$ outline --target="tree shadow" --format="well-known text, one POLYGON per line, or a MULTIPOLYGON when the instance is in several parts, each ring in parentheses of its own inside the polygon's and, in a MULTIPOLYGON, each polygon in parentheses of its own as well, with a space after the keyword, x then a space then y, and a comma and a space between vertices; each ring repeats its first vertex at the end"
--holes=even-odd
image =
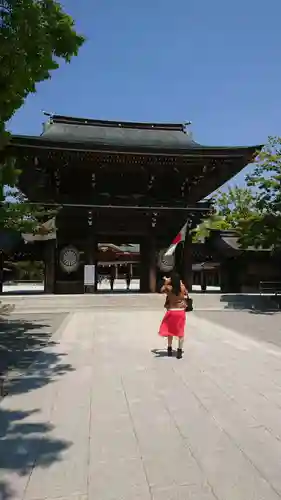
POLYGON ((12 411, 0 408, 0 427, 1 431, 0 440, 0 470, 10 470, 18 472, 21 476, 29 474, 34 465, 36 459, 36 465, 45 466, 50 465, 53 461, 58 459, 61 452, 69 447, 70 443, 48 437, 48 433, 53 430, 53 426, 49 423, 24 421, 26 419, 30 420, 35 413, 40 413, 40 410, 22 411, 12 411))
MULTIPOLYGON (((73 367, 68 363, 63 363, 65 353, 58 353, 52 348, 58 343, 51 340, 52 333, 50 325, 46 323, 42 324, 37 321, 28 321, 11 318, 11 319, 0 320, 0 367, 2 376, 5 380, 5 391, 12 399, 15 394, 23 394, 42 387, 57 380, 66 373, 72 371, 73 367)), ((41 421, 39 408, 35 408, 24 411, 17 409, 13 410, 2 402, 0 406, 0 500, 11 500, 17 497, 13 489, 13 481, 9 485, 10 474, 15 473, 21 477, 28 477, 34 466, 47 467, 54 462, 62 459, 62 453, 70 447, 72 443, 52 437, 53 426, 48 422, 41 421)))
POLYGON ((2 481, 0 481, 0 496, 1 500, 11 500, 15 498, 15 496, 14 492, 11 488, 6 482, 2 481))
POLYGON ((274 300, 274 297, 266 296, 262 296, 258 294, 244 294, 222 294, 220 300, 222 302, 226 302, 225 310, 233 310, 235 311, 240 310, 247 311, 251 314, 257 314, 270 315, 277 314, 281 312, 278 302, 274 300))
POLYGON ((63 452, 71 446, 71 443, 64 440, 52 438, 48 433, 52 431, 53 427, 50 423, 31 421, 40 410, 22 411, 18 410, 14 411, 7 410, 0 407, 0 471, 3 479, 0 483, 0 496, 1 500, 5 500, 17 498, 16 494, 13 491, 13 483, 9 484, 8 480, 4 480, 6 475, 12 472, 21 477, 28 477, 31 473, 35 465, 41 467, 47 467, 55 461, 59 461, 63 452))
POLYGON ((61 358, 65 355, 42 349, 55 346, 57 343, 51 340, 52 334, 49 324, 36 321, 29 321, 11 318, 0 318, 0 375, 5 383, 5 388, 10 393, 15 393, 26 392, 41 387, 52 380, 55 375, 60 375, 72 369, 70 365, 61 363, 61 358))

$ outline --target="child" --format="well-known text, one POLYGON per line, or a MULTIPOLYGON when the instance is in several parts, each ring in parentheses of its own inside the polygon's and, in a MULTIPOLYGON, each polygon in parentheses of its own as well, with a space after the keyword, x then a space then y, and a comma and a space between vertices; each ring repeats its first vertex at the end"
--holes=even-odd
POLYGON ((159 335, 168 338, 168 347, 167 351, 170 358, 172 355, 172 345, 173 337, 178 337, 178 342, 177 359, 182 359, 182 351, 184 339, 186 316, 186 300, 188 293, 179 276, 175 273, 173 273, 170 278, 164 278, 165 280, 163 287, 161 289, 161 293, 165 293, 166 295, 165 307, 167 311, 160 326, 159 335))

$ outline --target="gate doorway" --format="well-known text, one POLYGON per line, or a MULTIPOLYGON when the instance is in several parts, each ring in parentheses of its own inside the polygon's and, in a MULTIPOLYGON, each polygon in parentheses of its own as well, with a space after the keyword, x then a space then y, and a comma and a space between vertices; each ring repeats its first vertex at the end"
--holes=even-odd
POLYGON ((96 276, 97 284, 96 288, 98 293, 136 293, 140 291, 140 245, 132 243, 121 244, 113 243, 99 243, 96 262, 96 276))
POLYGON ((192 286, 193 291, 204 292, 220 292, 221 288, 221 282, 220 263, 207 262, 205 263, 195 264, 192 266, 193 284, 193 288, 192 286))

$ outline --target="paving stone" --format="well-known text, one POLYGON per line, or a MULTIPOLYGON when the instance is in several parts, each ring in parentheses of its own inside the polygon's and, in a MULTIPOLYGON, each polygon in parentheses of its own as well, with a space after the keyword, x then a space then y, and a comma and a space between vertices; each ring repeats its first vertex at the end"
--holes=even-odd
MULTIPOLYGON (((46 498, 67 497, 76 494, 87 494, 88 460, 88 441, 70 446, 67 451, 62 454, 59 461, 52 462, 52 456, 50 455, 48 460, 45 465, 35 466, 29 481, 24 500, 34 500, 41 497, 43 492, 46 498)), ((44 447, 41 452, 44 453, 44 447)))
POLYGON ((89 498, 104 500, 129 500, 133 499, 148 500, 151 498, 142 462, 140 459, 135 459, 129 460, 118 460, 102 462, 97 462, 91 461, 91 465, 89 479, 89 498))
POLYGON ((177 486, 166 488, 152 488, 152 500, 213 500, 217 499, 213 494, 210 488, 206 485, 202 484, 197 485, 177 486))
MULTIPOLYGON (((0 499, 9 490, 9 500, 102 500, 162 499, 243 500, 281 500, 281 480, 279 468, 281 456, 280 426, 281 391, 280 366, 281 351, 278 347, 236 331, 229 312, 229 325, 211 322, 194 314, 188 316, 187 334, 184 357, 181 361, 165 357, 166 343, 156 335, 163 310, 143 307, 145 300, 139 310, 135 300, 133 310, 127 307, 126 297, 120 297, 105 311, 98 308, 73 312, 62 330, 55 336, 57 343, 43 349, 40 363, 33 366, 15 386, 15 391, 0 403, 0 499)), ((267 317, 269 330, 271 317, 267 317)))
POLYGON ((168 449, 165 453, 159 453, 151 458, 144 458, 144 464, 146 471, 149 484, 152 488, 163 487, 167 487, 177 485, 200 484, 204 479, 202 472, 194 458, 186 447, 182 446, 181 449, 169 451, 168 449))
POLYGON ((88 500, 88 496, 86 495, 77 495, 76 494, 66 497, 56 497, 51 498, 41 497, 35 500, 88 500))
POLYGON ((104 425, 94 427, 91 431, 90 442, 90 457, 95 461, 103 461, 124 458, 130 459, 139 457, 139 450, 137 440, 129 420, 125 420, 128 424, 126 428, 116 425, 109 426, 109 425, 104 426, 104 425))

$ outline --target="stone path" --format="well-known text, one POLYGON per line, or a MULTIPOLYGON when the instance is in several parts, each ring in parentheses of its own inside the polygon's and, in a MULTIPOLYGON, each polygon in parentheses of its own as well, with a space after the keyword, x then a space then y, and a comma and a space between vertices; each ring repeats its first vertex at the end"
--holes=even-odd
POLYGON ((281 498, 281 376, 281 350, 276 346, 262 343, 235 332, 235 325, 229 312, 229 329, 189 313, 185 354, 183 361, 164 357, 164 343, 156 334, 162 311, 96 309, 68 314, 54 336, 52 344, 44 348, 24 378, 15 382, 10 393, 0 404, 0 500, 215 500, 276 500, 281 498))

